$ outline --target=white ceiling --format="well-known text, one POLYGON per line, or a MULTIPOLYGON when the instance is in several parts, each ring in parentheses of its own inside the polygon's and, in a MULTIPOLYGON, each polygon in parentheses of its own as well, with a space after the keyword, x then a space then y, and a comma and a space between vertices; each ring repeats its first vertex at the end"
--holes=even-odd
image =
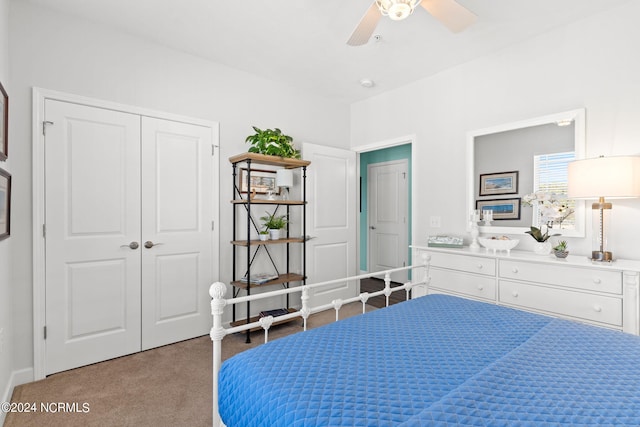
POLYGON ((632 0, 457 0, 479 16, 473 27, 454 35, 420 7, 407 20, 396 22, 383 17, 374 34, 382 35, 382 40, 358 47, 347 46, 345 42, 373 0, 60 0, 26 0, 32 3, 116 27, 123 31, 152 41, 271 79, 285 82, 303 90, 310 90, 344 102, 353 102, 406 84, 545 32, 559 26, 632 0), (359 81, 364 78, 372 79, 376 85, 370 89, 361 88, 359 81))

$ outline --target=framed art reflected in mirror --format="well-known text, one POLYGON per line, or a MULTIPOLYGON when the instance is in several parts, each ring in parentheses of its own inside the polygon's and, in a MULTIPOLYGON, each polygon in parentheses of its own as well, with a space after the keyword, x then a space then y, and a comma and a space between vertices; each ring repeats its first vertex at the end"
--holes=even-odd
POLYGON ((6 160, 8 155, 8 96, 4 88, 0 82, 0 90, 1 94, 0 99, 0 161, 6 160))
POLYGON ((521 198, 511 198, 509 199, 502 199, 480 200, 476 200, 476 209, 482 212, 489 210, 492 211, 492 220, 515 220, 520 219, 520 210, 521 198))
POLYGON ((480 183, 479 196, 488 196, 497 195, 514 194, 518 194, 518 171, 511 171, 509 172, 505 172, 485 174, 480 174, 480 183))
POLYGON ((8 238, 10 234, 10 222, 11 188, 11 175, 3 169, 0 169, 0 240, 8 238))

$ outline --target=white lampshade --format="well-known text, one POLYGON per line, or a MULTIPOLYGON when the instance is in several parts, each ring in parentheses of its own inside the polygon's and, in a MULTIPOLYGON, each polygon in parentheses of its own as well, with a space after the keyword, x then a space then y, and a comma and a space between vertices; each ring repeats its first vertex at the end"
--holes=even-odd
POLYGON ((293 187, 293 173, 291 169, 279 169, 276 173, 276 186, 281 187, 293 187))
POLYGON ((640 156, 616 156, 612 157, 602 157, 580 160, 569 163, 568 170, 568 197, 574 199, 598 199, 603 196, 608 199, 617 198, 627 198, 640 197, 640 156))
POLYGON ((622 156, 618 157, 602 157, 571 162, 568 166, 568 197, 574 199, 599 199, 592 204, 593 225, 592 244, 592 253, 591 260, 596 261, 613 261, 613 255, 608 238, 608 232, 611 226, 611 216, 612 204, 604 199, 627 198, 640 197, 640 156, 622 156))

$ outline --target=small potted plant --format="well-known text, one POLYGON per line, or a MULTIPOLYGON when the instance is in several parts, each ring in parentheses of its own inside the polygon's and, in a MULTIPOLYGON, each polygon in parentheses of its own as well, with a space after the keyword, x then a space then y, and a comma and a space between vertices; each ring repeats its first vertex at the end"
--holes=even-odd
POLYGON ((537 243, 534 249, 534 253, 542 255, 548 255, 551 251, 552 247, 550 242, 548 241, 550 237, 560 235, 558 234, 549 235, 549 228, 548 226, 543 234, 542 227, 540 228, 531 225, 530 230, 524 233, 531 235, 537 243))
POLYGON ((286 227, 288 220, 285 215, 277 216, 275 214, 270 214, 266 212, 268 214, 260 218, 261 221, 263 221, 265 229, 268 229, 271 240, 276 240, 281 238, 282 229, 286 227))
POLYGON ((265 228, 264 230, 259 231, 259 240, 261 241, 265 241, 269 240, 269 230, 265 228))
POLYGON ((248 151, 254 153, 277 156, 285 158, 291 158, 300 159, 300 151, 293 146, 293 137, 283 134, 281 130, 277 128, 273 129, 267 129, 263 130, 256 127, 257 126, 252 126, 255 132, 255 134, 247 136, 245 142, 252 144, 248 151))
POLYGON ((567 249, 568 245, 566 241, 562 240, 564 241, 561 241, 555 246, 553 248, 554 253, 556 257, 561 258, 565 258, 568 256, 569 252, 567 249))

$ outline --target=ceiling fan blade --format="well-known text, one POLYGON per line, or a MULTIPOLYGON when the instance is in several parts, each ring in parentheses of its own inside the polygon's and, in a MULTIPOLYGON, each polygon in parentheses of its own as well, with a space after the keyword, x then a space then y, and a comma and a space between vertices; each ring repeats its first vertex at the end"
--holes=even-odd
POLYGON ((476 21, 477 17, 474 13, 458 3, 454 0, 421 0, 420 5, 441 22, 451 31, 455 33, 461 32, 476 21))
POLYGON ((380 12, 374 1, 369 9, 368 9, 348 40, 347 44, 351 46, 357 46, 366 44, 371 37, 381 17, 380 12))

